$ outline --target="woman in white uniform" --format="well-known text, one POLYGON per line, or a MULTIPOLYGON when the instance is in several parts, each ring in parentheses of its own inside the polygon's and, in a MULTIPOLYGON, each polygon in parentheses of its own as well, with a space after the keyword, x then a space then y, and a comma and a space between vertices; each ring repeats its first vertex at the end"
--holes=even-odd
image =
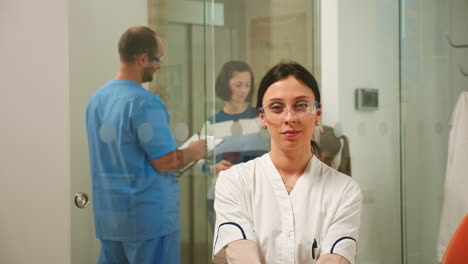
POLYGON ((214 237, 213 259, 215 263, 238 263, 297 264, 310 263, 329 264, 355 263, 355 259, 360 221, 362 195, 359 186, 355 180, 327 166, 318 159, 319 149, 311 139, 321 116, 320 95, 317 83, 312 74, 298 63, 279 63, 268 72, 260 83, 257 100, 257 108, 264 128, 268 130, 271 138, 271 152, 248 162, 236 165, 220 173, 217 183, 215 197, 216 225, 214 237))

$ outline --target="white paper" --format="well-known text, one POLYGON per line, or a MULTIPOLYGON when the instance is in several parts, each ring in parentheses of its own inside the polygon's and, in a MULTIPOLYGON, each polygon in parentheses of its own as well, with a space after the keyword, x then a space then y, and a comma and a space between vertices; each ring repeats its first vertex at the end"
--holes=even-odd
MULTIPOLYGON (((207 154, 211 153, 215 148, 221 144, 224 140, 223 138, 217 138, 213 136, 204 136, 200 137, 198 133, 195 133, 177 149, 181 150, 187 148, 191 143, 199 140, 202 139, 206 140, 207 152, 207 154)), ((177 176, 179 176, 182 174, 195 164, 198 161, 193 161, 189 163, 184 167, 177 172, 177 176)))
POLYGON ((223 138, 217 138, 213 136, 203 136, 200 138, 206 140, 207 148, 207 152, 208 154, 212 152, 215 148, 221 144, 224 140, 223 138))
POLYGON ((196 133, 194 134, 178 148, 179 150, 187 148, 190 144, 191 143, 195 141, 200 140, 200 137, 198 133, 196 133))

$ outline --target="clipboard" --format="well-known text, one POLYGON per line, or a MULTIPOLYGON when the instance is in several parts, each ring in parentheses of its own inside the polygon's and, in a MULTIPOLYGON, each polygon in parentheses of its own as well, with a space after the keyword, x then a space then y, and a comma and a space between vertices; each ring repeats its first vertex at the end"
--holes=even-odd
POLYGON ((207 155, 209 154, 221 144, 225 141, 224 140, 223 138, 217 138, 214 136, 201 136, 200 139, 202 139, 206 140, 207 150, 207 155))
MULTIPOLYGON (((211 153, 214 149, 224 142, 224 138, 217 138, 213 136, 201 136, 197 133, 195 133, 177 149, 181 150, 186 148, 193 142, 202 139, 206 140, 207 154, 207 155, 211 153)), ((179 177, 188 170, 199 161, 197 160, 189 163, 184 167, 176 172, 176 177, 179 177)))

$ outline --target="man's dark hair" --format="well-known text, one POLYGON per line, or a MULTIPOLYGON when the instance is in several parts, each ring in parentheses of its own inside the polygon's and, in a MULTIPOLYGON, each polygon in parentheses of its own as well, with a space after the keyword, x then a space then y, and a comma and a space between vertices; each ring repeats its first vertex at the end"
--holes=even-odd
POLYGON ((158 48, 155 36, 157 36, 156 32, 149 28, 144 26, 130 27, 121 37, 118 45, 118 49, 121 61, 129 63, 133 61, 136 56, 145 53, 150 53, 155 54, 158 48))
POLYGON ((245 72, 249 72, 251 76, 251 87, 248 95, 245 100, 250 103, 254 90, 254 80, 253 73, 251 69, 248 64, 242 61, 236 61, 232 60, 234 61, 229 61, 224 64, 222 68, 217 77, 215 84, 215 88, 216 96, 225 101, 231 100, 232 92, 229 85, 229 81, 234 77, 234 73, 245 72))

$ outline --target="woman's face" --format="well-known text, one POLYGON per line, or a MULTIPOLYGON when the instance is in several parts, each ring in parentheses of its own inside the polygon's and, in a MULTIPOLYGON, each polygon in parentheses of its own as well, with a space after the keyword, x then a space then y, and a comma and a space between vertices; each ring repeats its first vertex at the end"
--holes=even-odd
POLYGON ((310 144, 316 125, 320 118, 321 112, 319 108, 313 111, 315 103, 315 97, 312 90, 300 82, 294 76, 289 76, 270 85, 264 95, 262 103, 264 109, 264 113, 260 115, 262 122, 268 129, 271 139, 271 146, 273 150, 278 148, 282 150, 299 150, 302 148, 310 150, 311 148, 310 144))
POLYGON ((246 71, 247 72, 235 72, 234 71, 233 76, 229 81, 229 86, 231 90, 231 100, 235 102, 241 103, 245 101, 250 91, 251 87, 251 80, 252 76, 251 76, 250 72, 246 71))

